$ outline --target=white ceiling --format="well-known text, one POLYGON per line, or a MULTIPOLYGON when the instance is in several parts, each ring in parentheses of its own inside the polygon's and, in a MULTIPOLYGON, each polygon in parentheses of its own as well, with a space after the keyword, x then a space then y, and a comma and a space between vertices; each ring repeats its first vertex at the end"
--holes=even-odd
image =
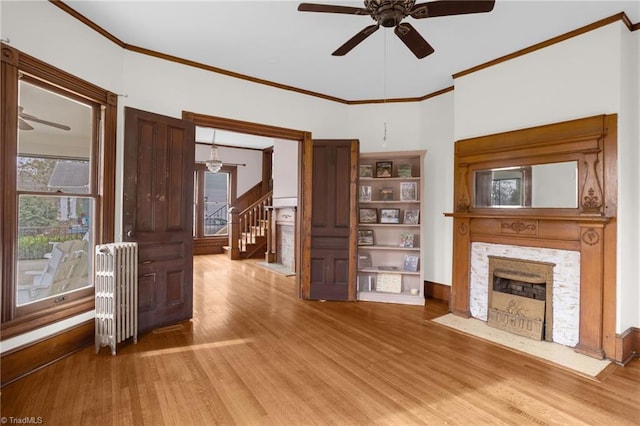
MULTIPOLYGON (((374 23, 369 16, 297 12, 298 1, 151 1, 84 1, 65 1, 65 3, 125 43, 249 76, 350 101, 420 97, 454 85, 451 75, 624 11, 633 23, 640 22, 640 0, 497 0, 493 11, 488 13, 424 19, 406 18, 435 49, 435 54, 417 60, 391 30, 383 27, 343 57, 333 57, 331 53, 363 28, 374 23)), ((335 4, 362 7, 363 1, 314 1, 309 3, 335 4)))

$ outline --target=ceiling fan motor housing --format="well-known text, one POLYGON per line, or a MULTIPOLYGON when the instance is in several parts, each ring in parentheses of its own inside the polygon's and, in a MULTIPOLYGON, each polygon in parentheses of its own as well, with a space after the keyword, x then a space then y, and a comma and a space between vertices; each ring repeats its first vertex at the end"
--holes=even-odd
POLYGON ((373 19, 380 25, 384 27, 395 27, 406 17, 415 4, 415 0, 365 0, 365 6, 370 12, 373 19))

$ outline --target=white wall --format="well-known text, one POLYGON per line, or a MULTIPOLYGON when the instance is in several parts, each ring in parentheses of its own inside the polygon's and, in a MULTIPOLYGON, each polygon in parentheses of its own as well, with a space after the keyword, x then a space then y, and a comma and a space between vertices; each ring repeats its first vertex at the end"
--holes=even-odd
POLYGON ((1 9, 1 20, 0 31, 2 39, 10 39, 10 45, 45 62, 115 93, 121 93, 122 81, 122 68, 123 50, 113 43, 70 16, 59 8, 43 1, 2 1, 0 5, 1 9))
POLYGON ((298 173, 299 153, 300 143, 296 141, 276 139, 274 141, 273 174, 273 200, 274 205, 285 205, 290 206, 290 199, 297 199, 299 179, 298 173))
MULTIPOLYGON (((640 78, 630 75, 631 86, 635 85, 637 90, 635 91, 636 95, 635 112, 631 107, 630 112, 631 121, 636 116, 635 124, 636 122, 635 133, 635 140, 640 142, 640 120, 636 119, 640 116, 640 84, 640 78)), ((635 286, 638 298, 635 311, 637 316, 634 323, 640 326, 640 267, 639 262, 632 262, 636 264, 639 270, 635 270, 635 280, 632 279, 631 286, 635 286)), ((636 52, 636 76, 640 75, 640 31, 636 30, 633 36, 633 41, 631 49, 636 52)), ((640 175, 634 180, 630 181, 635 183, 636 190, 635 197, 636 202, 634 211, 640 212, 640 183, 640 175)), ((640 225, 636 230, 636 246, 632 248, 634 253, 640 253, 640 225)), ((640 143, 638 143, 636 153, 636 164, 640 164, 640 143)), ((636 225, 640 224, 640 220, 635 220, 636 225)), ((631 97, 633 97, 635 92, 631 91, 631 97)), ((638 167, 634 168, 638 173, 638 167)), ((632 136, 631 141, 634 141, 632 136)))
POLYGON ((455 84, 455 139, 466 138, 601 114, 619 113, 618 138, 618 169, 619 183, 618 204, 617 333, 640 324, 638 309, 638 221, 638 130, 638 34, 629 32, 626 26, 619 21, 585 34, 456 79, 455 84))
POLYGON ((640 216, 640 174, 638 166, 640 159, 640 30, 630 33, 625 27, 621 27, 621 85, 619 89, 621 94, 621 103, 618 132, 618 182, 619 188, 618 211, 618 248, 617 252, 618 290, 617 305, 618 303, 617 331, 621 332, 632 326, 640 327, 640 216))
POLYGON ((618 113, 620 105, 620 21, 607 26, 476 72, 455 79, 455 140, 575 119, 600 114, 618 113))
POLYGON ((425 214, 423 222, 424 234, 421 241, 425 241, 423 263, 425 280, 447 285, 451 285, 452 265, 453 219, 444 217, 443 212, 453 212, 454 207, 453 192, 454 122, 454 92, 449 92, 420 103, 420 114, 421 136, 423 143, 423 149, 427 150, 425 161, 425 188, 423 193, 425 214))

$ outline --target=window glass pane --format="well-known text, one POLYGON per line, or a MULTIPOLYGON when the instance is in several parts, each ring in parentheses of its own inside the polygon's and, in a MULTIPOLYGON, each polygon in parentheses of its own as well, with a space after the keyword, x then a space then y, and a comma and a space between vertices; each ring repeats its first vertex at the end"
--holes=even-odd
POLYGON ((217 173, 205 172, 204 181, 204 236, 223 235, 227 235, 228 203, 229 179, 227 173, 217 173))
POLYGON ((16 274, 17 279, 16 302, 18 306, 78 289, 92 286, 91 274, 92 268, 92 230, 90 218, 93 217, 93 199, 88 197, 44 196, 20 195, 18 203, 19 212, 18 221, 18 234, 16 274))
POLYGON ((18 191, 89 193, 90 160, 92 147, 93 119, 92 106, 55 93, 21 79, 19 85, 18 160, 17 169, 18 191))
POLYGON ((19 156, 17 163, 17 172, 18 190, 23 191, 78 193, 89 193, 89 180, 90 164, 88 160, 76 160, 49 158, 19 156))

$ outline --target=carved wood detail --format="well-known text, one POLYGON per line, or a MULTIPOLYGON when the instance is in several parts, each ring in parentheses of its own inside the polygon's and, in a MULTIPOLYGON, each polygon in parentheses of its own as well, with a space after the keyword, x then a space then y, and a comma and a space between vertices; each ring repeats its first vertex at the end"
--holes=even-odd
POLYGON ((468 228, 468 224, 466 223, 460 223, 458 226, 458 233, 463 236, 467 234, 469 229, 468 228))
POLYGON ((584 171, 585 175, 581 201, 583 213, 602 213, 603 201, 602 187, 600 181, 601 180, 597 169, 599 163, 598 154, 597 152, 595 153, 589 153, 584 156, 584 171))
POLYGON ((583 233, 582 237, 582 241, 586 244, 592 246, 598 244, 600 241, 600 236, 598 232, 594 229, 593 228, 589 228, 583 233))
POLYGON ((513 233, 517 234, 536 235, 538 227, 537 222, 533 221, 507 220, 503 220, 500 225, 500 229, 502 233, 512 234, 513 233))
POLYGON ((471 205, 471 199, 469 191, 468 178, 468 164, 460 164, 458 168, 458 180, 460 187, 458 192, 459 196, 455 212, 468 212, 471 205))

